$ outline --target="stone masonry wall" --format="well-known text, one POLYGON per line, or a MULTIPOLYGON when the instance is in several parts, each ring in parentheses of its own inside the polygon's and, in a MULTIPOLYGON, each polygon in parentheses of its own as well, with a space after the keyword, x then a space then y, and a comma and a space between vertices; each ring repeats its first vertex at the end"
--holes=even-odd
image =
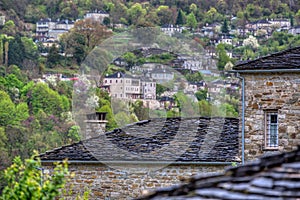
POLYGON ((300 142, 300 100, 300 73, 253 73, 251 74, 242 74, 245 78, 245 96, 246 100, 245 121, 245 160, 250 160, 267 153, 271 151, 264 148, 264 112, 268 109, 278 109, 278 130, 279 136, 278 141, 279 147, 276 151, 289 151, 296 148, 296 147, 300 142))
MULTIPOLYGON (((156 188, 169 186, 180 183, 183 180, 189 178, 194 175, 199 174, 207 175, 208 172, 223 172, 226 166, 226 165, 172 165, 162 168, 153 165, 136 168, 129 170, 117 170, 121 168, 114 168, 101 164, 69 164, 69 171, 75 173, 75 175, 68 183, 66 189, 66 194, 64 195, 64 199, 75 199, 77 195, 82 195, 84 191, 89 191, 89 200, 105 200, 123 200, 132 199, 141 196, 146 191, 156 188), (153 167, 155 168, 148 168, 153 167), (150 169, 157 169, 153 170, 150 169), (70 194, 72 195, 65 195, 70 194)), ((44 166, 47 169, 53 169, 52 165, 44 166)))

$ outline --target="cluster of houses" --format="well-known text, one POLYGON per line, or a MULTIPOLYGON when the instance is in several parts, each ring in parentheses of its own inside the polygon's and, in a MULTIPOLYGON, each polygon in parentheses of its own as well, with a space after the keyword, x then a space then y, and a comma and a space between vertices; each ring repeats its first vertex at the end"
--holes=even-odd
MULTIPOLYGON (((74 27, 74 25, 75 21, 57 19, 59 20, 53 20, 49 18, 45 18, 47 19, 42 19, 37 22, 36 25, 36 37, 38 41, 45 42, 45 46, 49 46, 48 42, 49 43, 57 41, 62 34, 67 33, 70 29, 74 27)), ((102 24, 104 19, 109 17, 109 14, 101 10, 97 11, 98 10, 95 11, 86 13, 84 16, 84 19, 91 19, 96 21, 100 21, 98 22, 102 24)))

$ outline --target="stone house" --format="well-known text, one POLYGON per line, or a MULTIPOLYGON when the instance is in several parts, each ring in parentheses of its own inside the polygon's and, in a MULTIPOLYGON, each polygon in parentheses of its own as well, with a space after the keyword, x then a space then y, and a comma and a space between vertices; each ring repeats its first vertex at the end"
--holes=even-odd
POLYGON ((150 73, 150 77, 156 81, 156 82, 161 84, 164 83, 165 83, 174 79, 174 72, 170 70, 170 69, 163 66, 157 66, 156 68, 149 72, 150 73))
POLYGON ((48 39, 53 39, 51 40, 57 41, 62 34, 67 32, 72 28, 74 27, 74 21, 66 20, 62 20, 54 21, 49 18, 45 18, 47 19, 42 19, 37 22, 36 25, 36 36, 39 41, 48 41, 48 39))
POLYGON ((296 25, 298 26, 295 26, 289 29, 288 32, 289 33, 295 35, 299 35, 300 33, 300 25, 296 25))
POLYGON ((239 64, 233 67, 234 71, 238 73, 242 81, 243 94, 242 97, 242 125, 241 130, 244 137, 242 150, 246 160, 250 160, 258 157, 264 154, 281 151, 289 151, 296 148, 300 141, 300 137, 299 133, 300 129, 299 123, 300 119, 300 46, 280 52, 248 62, 239 64))
POLYGON ((94 10, 96 11, 88 12, 86 13, 84 17, 84 19, 91 19, 96 21, 100 21, 98 22, 103 23, 104 18, 109 18, 109 14, 106 12, 102 10, 94 10))
POLYGON ((289 19, 272 19, 268 21, 270 22, 268 23, 271 23, 274 28, 279 28, 283 30, 289 30, 291 27, 291 23, 289 19))
POLYGON ((46 40, 49 36, 49 30, 50 30, 54 29, 55 25, 55 21, 53 21, 49 18, 47 18, 39 20, 36 24, 36 36, 39 41, 46 41, 46 40))
MULTIPOLYGON (((103 118, 96 119, 88 117, 86 121, 87 139, 79 142, 52 150, 40 155, 44 170, 52 172, 53 167, 53 163, 67 158, 69 163, 69 170, 76 174, 69 182, 66 189, 71 190, 73 195, 82 194, 86 187, 90 192, 90 199, 130 199, 135 198, 141 195, 143 191, 158 187, 164 187, 179 183, 193 175, 211 172, 223 171, 224 167, 240 161, 238 153, 239 144, 238 137, 239 120, 232 118, 180 118, 154 119, 142 121, 106 133, 99 131, 103 126, 103 118), (98 137, 93 135, 98 130, 98 137)), ((63 197, 66 199, 74 199, 74 195, 63 197)))

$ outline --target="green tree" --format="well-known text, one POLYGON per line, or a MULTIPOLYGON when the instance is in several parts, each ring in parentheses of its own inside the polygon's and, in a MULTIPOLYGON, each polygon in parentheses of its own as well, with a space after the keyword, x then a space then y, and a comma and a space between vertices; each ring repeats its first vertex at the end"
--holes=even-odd
POLYGON ((21 122, 25 120, 29 117, 29 109, 27 104, 23 102, 21 103, 20 103, 16 106, 15 111, 16 115, 15 113, 15 119, 17 122, 21 122))
POLYGON ((1 33, 11 36, 14 36, 16 32, 16 26, 14 22, 15 21, 9 20, 6 22, 5 22, 4 26, 1 31, 1 33))
POLYGON ((200 72, 197 72, 193 73, 189 73, 185 75, 186 79, 190 82, 199 82, 203 80, 203 77, 201 73, 200 72))
POLYGON ((196 18, 194 14, 195 13, 191 13, 187 16, 186 25, 192 29, 193 29, 197 28, 198 23, 196 18))
POLYGON ((5 61, 7 58, 7 66, 12 65, 16 65, 20 67, 22 67, 23 62, 25 57, 25 48, 23 44, 20 36, 18 34, 14 39, 12 38, 10 42, 9 40, 9 45, 8 52, 7 56, 9 57, 5 58, 5 61))
POLYGON ((219 21, 222 19, 222 15, 221 17, 220 13, 218 13, 217 9, 213 7, 212 7, 206 12, 204 21, 207 23, 209 23, 209 24, 214 22, 219 21))
POLYGON ((200 90, 196 92, 195 95, 198 101, 205 100, 207 99, 207 92, 209 91, 205 90, 200 90))
POLYGON ((233 105, 227 103, 223 103, 223 105, 222 103, 218 109, 218 112, 219 110, 218 116, 225 117, 238 117, 238 112, 235 110, 233 105))
POLYGON ((118 127, 118 126, 114 118, 113 111, 112 113, 111 105, 109 104, 107 105, 105 105, 98 109, 96 110, 100 112, 104 112, 108 113, 106 115, 106 119, 108 122, 106 126, 106 130, 112 130, 118 127))
POLYGON ((227 19, 225 19, 222 25, 221 29, 222 33, 228 34, 229 32, 229 28, 227 19))
POLYGON ((197 12, 198 8, 196 4, 192 3, 189 8, 190 12, 194 13, 195 15, 197 12))
POLYGON ((143 101, 137 100, 139 101, 134 102, 133 105, 134 112, 138 119, 141 120, 145 120, 149 118, 149 109, 145 107, 144 108, 143 101))
POLYGON ((58 93, 47 86, 46 84, 42 83, 37 83, 33 88, 31 93, 32 97, 29 101, 32 105, 32 109, 34 114, 36 114, 41 110, 45 112, 46 114, 50 115, 52 114, 58 116, 62 113, 61 112, 65 111, 64 108, 63 101, 61 97, 58 93))
POLYGON ((156 86, 156 96, 159 96, 163 93, 169 89, 163 85, 157 83, 156 86))
POLYGON ((184 25, 185 23, 185 16, 184 12, 180 9, 178 12, 177 18, 176 21, 176 25, 184 25))
MULTIPOLYGON (((7 136, 6 136, 4 127, 1 127, 0 125, 0 166, 3 166, 1 167, 0 168, 0 170, 3 170, 3 167, 6 167, 9 162, 10 162, 7 148, 8 143, 7 145, 8 140, 7 136)), ((2 185, 1 183, 2 181, 0 181, 0 191, 2 189, 2 185)), ((1 180, 1 171, 0 173, 0 180, 1 180)))
POLYGON ((49 53, 47 57, 47 64, 46 62, 47 67, 52 68, 54 68, 60 61, 61 56, 59 55, 59 51, 55 44, 53 44, 50 48, 49 53))
POLYGON ((135 24, 133 25, 137 24, 138 21, 145 16, 147 12, 146 9, 144 9, 140 3, 136 3, 130 7, 127 11, 128 16, 128 20, 130 24, 135 24))
POLYGON ((208 117, 212 115, 212 107, 210 103, 208 101, 204 100, 200 100, 198 103, 199 108, 199 112, 200 116, 203 116, 208 117))
POLYGON ((127 64, 127 69, 125 70, 128 70, 136 64, 137 60, 137 58, 135 54, 131 52, 127 52, 122 56, 123 60, 124 58, 127 64))
POLYGON ((157 11, 157 16, 159 17, 160 21, 160 25, 169 24, 173 24, 173 13, 171 9, 167 6, 162 5, 158 7, 156 13, 157 11))
POLYGON ((57 164, 51 176, 44 174, 42 170, 43 170, 39 159, 36 158, 37 154, 31 157, 31 159, 26 159, 24 164, 19 156, 15 158, 12 165, 5 170, 5 178, 9 184, 4 188, 1 198, 3 200, 11 199, 18 200, 35 200, 37 199, 52 200, 56 199, 60 194, 66 183, 66 179, 69 175, 68 167, 67 166, 67 162, 57 164))
POLYGON ((218 59, 217 66, 219 70, 223 70, 226 64, 230 61, 230 57, 227 54, 225 49, 225 45, 221 43, 219 45, 218 43, 216 50, 218 57, 218 59))
POLYGON ((4 127, 8 125, 13 123, 14 119, 15 110, 15 106, 10 97, 6 92, 2 91, 0 91, 0 126, 4 126, 4 127))

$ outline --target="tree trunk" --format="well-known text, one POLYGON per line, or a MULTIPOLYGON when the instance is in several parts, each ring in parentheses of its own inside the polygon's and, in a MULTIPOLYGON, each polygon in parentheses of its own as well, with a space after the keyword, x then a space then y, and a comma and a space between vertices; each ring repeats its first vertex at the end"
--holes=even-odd
POLYGON ((3 55, 4 57, 3 52, 3 41, 4 40, 0 39, 0 65, 3 65, 3 55))
POLYGON ((4 47, 5 45, 5 62, 4 64, 7 68, 8 64, 8 55, 9 43, 10 42, 6 41, 4 47))

